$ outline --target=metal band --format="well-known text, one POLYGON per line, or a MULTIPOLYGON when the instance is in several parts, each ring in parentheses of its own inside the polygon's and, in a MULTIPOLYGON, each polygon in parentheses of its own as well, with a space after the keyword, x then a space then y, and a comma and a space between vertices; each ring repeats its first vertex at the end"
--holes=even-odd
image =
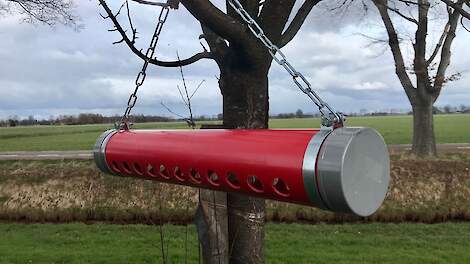
POLYGON ((109 130, 103 133, 97 140, 93 149, 94 159, 97 166, 102 172, 113 175, 116 175, 110 168, 108 164, 107 165, 105 150, 106 150, 106 146, 109 140, 114 134, 118 132, 119 131, 112 129, 114 130, 109 130))
POLYGON ((304 184, 305 191, 309 198, 311 203, 323 209, 328 209, 325 203, 322 199, 317 185, 316 176, 316 166, 319 152, 322 144, 326 138, 332 131, 329 129, 322 129, 316 134, 312 138, 309 143, 305 152, 304 157, 302 168, 302 172, 304 184))

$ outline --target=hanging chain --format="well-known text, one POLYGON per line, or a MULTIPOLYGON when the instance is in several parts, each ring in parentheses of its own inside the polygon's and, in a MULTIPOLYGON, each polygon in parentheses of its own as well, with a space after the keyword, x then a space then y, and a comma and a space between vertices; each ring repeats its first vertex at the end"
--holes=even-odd
POLYGON ((303 74, 296 70, 288 60, 284 53, 275 45, 272 42, 265 34, 263 30, 244 8, 238 0, 228 0, 229 3, 247 24, 248 27, 255 37, 259 39, 268 50, 273 59, 287 71, 292 77, 294 82, 302 92, 306 94, 317 106, 321 115, 321 125, 324 127, 333 128, 342 127, 345 119, 344 115, 341 113, 336 111, 320 98, 318 94, 312 90, 311 85, 303 74))
POLYGON ((158 18, 158 23, 154 32, 152 39, 148 48, 145 54, 146 58, 143 65, 141 70, 138 74, 135 81, 136 86, 134 92, 130 96, 127 103, 127 107, 123 115, 119 124, 118 129, 123 130, 128 130, 130 125, 129 122, 129 117, 132 110, 135 105, 138 98, 137 93, 139 89, 143 84, 146 78, 146 71, 149 64, 150 59, 153 58, 158 40, 161 32, 169 14, 170 6, 169 5, 162 7, 162 8, 158 18))

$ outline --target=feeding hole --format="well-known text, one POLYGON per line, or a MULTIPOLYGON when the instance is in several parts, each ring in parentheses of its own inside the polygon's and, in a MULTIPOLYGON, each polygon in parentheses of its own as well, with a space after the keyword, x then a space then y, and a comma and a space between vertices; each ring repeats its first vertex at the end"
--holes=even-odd
POLYGON ((178 180, 182 181, 186 180, 184 178, 184 175, 180 168, 181 167, 176 166, 174 169, 174 175, 178 180))
POLYGON ((160 169, 159 172, 162 177, 166 179, 169 179, 170 177, 170 176, 164 165, 160 165, 160 169))
POLYGON ((122 171, 120 170, 117 162, 116 161, 112 161, 112 169, 117 172, 118 172, 122 171))
POLYGON ((200 176, 199 172, 192 168, 191 168, 189 173, 190 177, 191 180, 196 183, 201 183, 202 181, 201 174, 200 176))
POLYGON ((275 178, 273 181, 273 188, 276 193, 281 196, 287 197, 290 195, 290 191, 288 186, 287 185, 283 180, 279 178, 275 178))
POLYGON ((147 167, 147 174, 153 177, 157 176, 156 175, 155 168, 150 164, 148 164, 147 167))
POLYGON ((214 171, 210 171, 210 169, 207 174, 208 174, 208 178, 210 183, 217 186, 220 185, 219 178, 219 176, 214 171))
POLYGON ((123 164, 124 171, 129 174, 131 173, 131 170, 128 163, 125 161, 121 164, 123 164))
POLYGON ((143 175, 143 172, 139 164, 138 163, 134 163, 133 166, 135 172, 140 175, 143 175))
POLYGON ((258 193, 263 192, 263 185, 261 181, 254 175, 252 175, 248 177, 247 180, 249 186, 253 191, 258 192, 258 193))
POLYGON ((240 182, 236 175, 232 172, 228 172, 227 175, 227 179, 226 177, 227 182, 232 188, 239 189, 240 187, 240 182))

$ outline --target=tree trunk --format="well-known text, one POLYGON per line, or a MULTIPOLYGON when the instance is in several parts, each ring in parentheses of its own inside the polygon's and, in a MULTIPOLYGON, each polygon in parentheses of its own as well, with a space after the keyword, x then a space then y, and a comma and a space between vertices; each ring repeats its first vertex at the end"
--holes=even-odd
POLYGON ((418 104, 412 105, 413 115, 413 141, 412 152, 416 155, 420 157, 433 156, 437 156, 435 137, 434 133, 433 114, 433 102, 428 102, 423 104, 418 104))
POLYGON ((255 69, 252 67, 237 64, 236 66, 230 66, 221 71, 221 77, 219 83, 223 98, 223 120, 225 127, 236 128, 267 128, 269 116, 268 87, 267 70, 255 69))
MULTIPOLYGON (((255 69, 243 63, 238 63, 235 65, 230 65, 221 71, 220 87, 223 95, 223 108, 224 126, 232 128, 268 128, 268 90, 267 69, 259 69, 264 67, 258 67, 255 69)), ((228 193, 227 198, 228 222, 230 257, 230 264, 264 263, 264 235, 265 203, 264 199, 256 198, 232 193, 228 193)))
POLYGON ((198 236, 202 250, 202 258, 204 264, 229 264, 229 254, 227 210, 227 194, 223 192, 201 189, 199 190, 200 198, 194 221, 197 228, 198 236))
MULTIPOLYGON (((221 264, 226 263, 228 257, 230 264, 264 263, 264 237, 265 203, 263 199, 232 193, 225 193, 216 192, 215 201, 205 198, 213 196, 214 191, 206 190, 201 190, 201 201, 195 218, 202 247, 204 264, 215 263, 221 264), (220 206, 226 196, 227 207, 220 206)), ((224 128, 248 128, 255 129, 268 127, 268 82, 267 75, 268 67, 250 67, 250 63, 241 63, 238 58, 236 64, 230 64, 222 70, 219 83, 223 97, 223 110, 224 128)))
MULTIPOLYGON (((248 54, 241 49, 232 46, 223 59, 223 63, 219 63, 220 71, 219 85, 223 98, 223 127, 231 129, 260 129, 268 127, 269 112, 268 91, 268 80, 267 76, 271 62, 266 51, 258 46, 256 41, 248 54)), ((228 250, 227 254, 230 264, 237 264, 264 263, 264 233, 265 211, 265 200, 233 193, 226 193, 226 208, 218 207, 217 214, 224 214, 222 210, 226 209, 225 214, 228 226, 226 234, 218 234, 218 239, 222 240, 228 237, 228 250)), ((227 258, 220 256, 214 258, 213 247, 202 247, 204 256, 213 256, 210 260, 205 259, 205 263, 216 263, 227 258)), ((215 217, 206 217, 202 223, 209 227, 218 225, 213 223, 215 217)), ((213 240, 214 236, 210 234, 205 238, 213 240)), ((198 225, 198 233, 202 234, 200 229, 198 225)), ((200 241, 203 246, 205 241, 200 241)), ((209 204, 206 208, 212 207, 209 204)))

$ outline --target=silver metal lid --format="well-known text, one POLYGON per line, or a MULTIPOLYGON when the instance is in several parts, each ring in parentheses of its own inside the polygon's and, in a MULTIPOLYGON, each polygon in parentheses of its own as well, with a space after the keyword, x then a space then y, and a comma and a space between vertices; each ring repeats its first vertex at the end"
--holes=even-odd
POLYGON ((109 167, 106 161, 105 151, 107 143, 112 136, 117 132, 117 131, 113 129, 107 131, 100 135, 95 144, 93 150, 94 159, 95 163, 100 170, 105 173, 115 175, 109 167))
POLYGON ((390 167, 389 154, 385 143, 382 137, 376 130, 369 128, 351 128, 350 127, 336 129, 331 132, 322 144, 317 163, 317 187, 321 198, 328 209, 337 212, 353 213, 360 216, 368 216, 374 213, 382 204, 388 189, 390 178, 390 167))

